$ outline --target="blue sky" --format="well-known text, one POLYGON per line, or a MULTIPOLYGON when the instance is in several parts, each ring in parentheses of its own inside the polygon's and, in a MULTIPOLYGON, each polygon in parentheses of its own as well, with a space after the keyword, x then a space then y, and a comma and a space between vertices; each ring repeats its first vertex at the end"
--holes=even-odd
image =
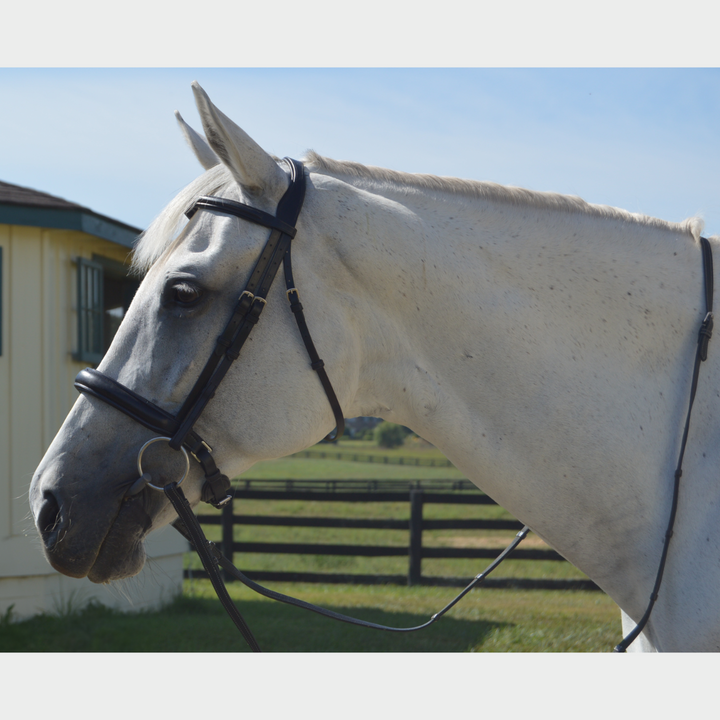
POLYGON ((309 147, 327 156, 408 171, 463 177, 578 195, 591 202, 611 205, 676 221, 700 212, 706 218, 706 234, 720 233, 720 177, 716 171, 720 154, 720 69, 354 69, 247 68, 243 69, 0 69, 3 104, 14 111, 0 114, 0 180, 56 194, 143 229, 174 194, 202 171, 178 131, 172 111, 178 108, 188 122, 199 129, 190 84, 198 79, 215 103, 271 153, 298 157, 309 147))

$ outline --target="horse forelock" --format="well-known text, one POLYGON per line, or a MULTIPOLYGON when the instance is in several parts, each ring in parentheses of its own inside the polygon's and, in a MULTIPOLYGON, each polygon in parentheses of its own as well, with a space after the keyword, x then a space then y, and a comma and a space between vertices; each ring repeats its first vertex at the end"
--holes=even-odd
POLYGON ((393 187, 402 192, 412 189, 449 194, 471 199, 481 199, 515 205, 577 213, 604 218, 610 218, 692 235, 698 242, 704 226, 703 220, 697 216, 675 223, 609 206, 589 203, 579 197, 550 192, 536 191, 489 182, 396 171, 349 161, 337 161, 322 156, 310 150, 305 158, 309 170, 346 180, 351 184, 376 184, 379 191, 393 187))
POLYGON ((235 183, 228 169, 220 164, 207 171, 180 191, 152 222, 145 232, 139 236, 133 252, 132 269, 141 274, 145 272, 164 254, 172 248, 185 221, 185 213, 199 196, 220 194, 235 183))

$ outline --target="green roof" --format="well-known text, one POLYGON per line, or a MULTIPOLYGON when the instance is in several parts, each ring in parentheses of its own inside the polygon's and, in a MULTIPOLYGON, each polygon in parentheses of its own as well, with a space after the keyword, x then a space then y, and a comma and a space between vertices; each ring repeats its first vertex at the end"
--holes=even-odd
POLYGON ((0 181, 0 224, 7 224, 80 231, 131 248, 142 230, 97 213, 83 206, 46 193, 0 181))

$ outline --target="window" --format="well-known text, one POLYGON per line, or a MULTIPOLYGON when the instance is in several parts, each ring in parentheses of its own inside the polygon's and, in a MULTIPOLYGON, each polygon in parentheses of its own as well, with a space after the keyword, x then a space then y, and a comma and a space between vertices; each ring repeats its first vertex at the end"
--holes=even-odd
POLYGON ((78 297, 78 350, 76 359, 95 364, 99 363, 103 354, 103 334, 102 330, 103 312, 103 267, 97 263, 89 261, 84 258, 79 258, 77 263, 78 297))
POLYGON ((139 285, 139 281, 127 276, 126 268, 120 263, 94 254, 92 260, 78 257, 77 270, 78 351, 73 358, 77 360, 98 365, 111 343, 139 285))

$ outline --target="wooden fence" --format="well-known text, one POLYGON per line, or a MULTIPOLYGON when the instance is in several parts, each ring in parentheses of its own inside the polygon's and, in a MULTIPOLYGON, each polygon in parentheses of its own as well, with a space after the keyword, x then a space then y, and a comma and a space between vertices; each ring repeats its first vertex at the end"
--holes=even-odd
POLYGON ((358 452, 346 450, 317 450, 313 449, 294 453, 294 458, 331 459, 358 462, 376 463, 397 465, 429 467, 454 467, 448 458, 392 456, 369 452, 358 452))
MULTIPOLYGON (((390 502, 410 502, 410 520, 243 515, 235 514, 232 502, 222 510, 222 514, 197 516, 202 525, 221 525, 221 549, 224 555, 233 561, 233 553, 261 553, 311 555, 370 556, 404 556, 408 558, 408 575, 375 575, 270 571, 246 571, 247 576, 257 581, 286 581, 332 583, 425 585, 464 587, 471 578, 443 577, 430 577, 422 575, 422 560, 428 558, 450 558, 495 559, 502 549, 429 547, 423 545, 423 531, 444 529, 465 530, 521 530, 522 524, 516 520, 486 519, 423 519, 423 507, 430 503, 446 504, 495 505, 494 500, 479 492, 467 481, 431 481, 427 482, 326 480, 322 481, 245 481, 235 488, 235 499, 381 503, 390 502), (314 543, 234 542, 233 530, 236 525, 329 528, 395 529, 409 531, 409 546, 346 545, 314 543)), ((573 589, 598 590, 591 580, 490 577, 483 583, 483 587, 535 589, 573 589)), ((517 560, 567 561, 551 549, 524 549, 520 546, 510 557, 517 560)), ((185 570, 186 577, 205 577, 204 571, 185 570)), ((478 573, 486 566, 480 564, 478 573)))

